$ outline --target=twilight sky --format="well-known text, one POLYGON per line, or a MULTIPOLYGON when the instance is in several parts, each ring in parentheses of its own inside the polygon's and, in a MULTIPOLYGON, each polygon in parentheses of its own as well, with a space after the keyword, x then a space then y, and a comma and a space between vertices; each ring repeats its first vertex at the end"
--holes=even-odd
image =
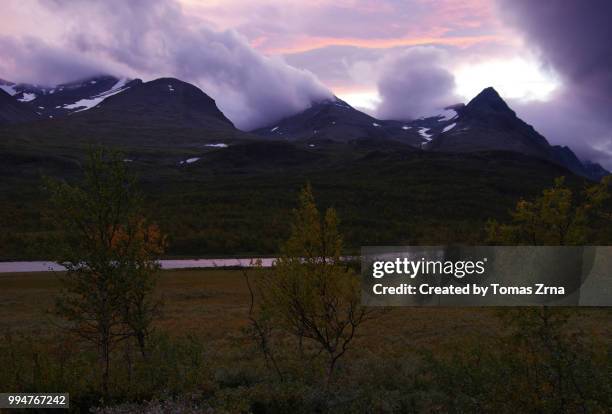
POLYGON ((196 84, 215 99, 222 110, 239 128, 250 129, 268 124, 305 108, 314 100, 337 95, 354 106, 380 118, 406 119, 437 113, 444 105, 467 101, 486 86, 494 86, 524 120, 532 124, 553 143, 570 145, 580 156, 598 161, 612 169, 612 26, 607 20, 612 14, 612 2, 605 0, 376 0, 103 0, 3 0, 0 18, 0 78, 49 85, 100 73, 149 79, 170 75, 196 84))

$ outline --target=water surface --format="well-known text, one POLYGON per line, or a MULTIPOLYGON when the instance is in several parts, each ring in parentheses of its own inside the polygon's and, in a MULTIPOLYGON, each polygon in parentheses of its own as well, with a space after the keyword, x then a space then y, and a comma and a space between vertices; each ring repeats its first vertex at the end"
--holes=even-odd
MULTIPOLYGON (((171 260, 161 260, 160 262, 162 269, 176 269, 195 268, 234 267, 238 266, 249 267, 252 260, 256 260, 256 258, 226 258, 222 259, 193 259, 171 260)), ((55 271, 61 271, 66 269, 64 267, 56 263, 48 261, 25 261, 21 262, 0 262, 0 273, 38 272, 55 271)), ((266 267, 270 267, 275 259, 273 258, 261 258, 262 266, 266 267)))

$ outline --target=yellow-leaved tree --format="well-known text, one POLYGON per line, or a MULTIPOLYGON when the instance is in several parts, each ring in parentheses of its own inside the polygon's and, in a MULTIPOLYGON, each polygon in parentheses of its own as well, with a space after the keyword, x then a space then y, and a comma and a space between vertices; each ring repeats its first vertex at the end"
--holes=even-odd
POLYGON ((608 205, 612 176, 608 176, 599 183, 591 186, 586 189, 581 200, 575 196, 571 189, 566 185, 564 177, 560 177, 555 180, 553 187, 544 190, 540 196, 532 200, 520 200, 511 214, 511 223, 501 224, 494 220, 488 222, 486 228, 488 242, 494 244, 521 245, 579 245, 589 243, 606 242, 606 232, 601 230, 611 227, 612 215, 608 205))
POLYGON ((258 290, 260 298, 261 317, 281 331, 297 339, 300 353, 303 351, 302 344, 305 339, 317 348, 317 353, 322 352, 327 355, 327 385, 331 380, 338 361, 349 350, 358 329, 374 314, 360 304, 361 294, 359 276, 342 259, 342 239, 338 230, 338 222, 335 210, 329 208, 322 217, 315 203, 311 188, 308 184, 302 191, 299 198, 299 206, 294 212, 294 219, 289 239, 283 244, 281 254, 270 271, 258 280, 258 290))
MULTIPOLYGON (((510 308, 499 313, 512 334, 509 341, 505 340, 503 346, 513 347, 508 352, 519 355, 521 359, 529 361, 528 368, 519 375, 512 376, 510 386, 522 389, 522 400, 530 407, 537 407, 537 412, 589 412, 590 381, 584 379, 580 365, 596 358, 588 338, 567 328, 568 321, 575 313, 571 309, 544 307, 510 308)), ((601 243, 608 245, 612 220, 612 211, 610 207, 610 187, 612 183, 612 176, 608 176, 599 183, 589 186, 579 198, 566 185, 563 177, 556 179, 553 186, 531 201, 521 199, 511 213, 512 221, 506 225, 490 220, 487 225, 488 241, 494 244, 517 245, 577 245, 601 243)))

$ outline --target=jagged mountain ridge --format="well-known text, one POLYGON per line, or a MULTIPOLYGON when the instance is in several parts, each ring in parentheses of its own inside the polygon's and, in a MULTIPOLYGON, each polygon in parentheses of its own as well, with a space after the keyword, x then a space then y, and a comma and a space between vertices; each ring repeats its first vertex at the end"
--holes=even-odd
MULTIPOLYGON (((532 127, 519 118, 493 88, 486 88, 466 105, 458 105, 447 108, 447 112, 436 116, 409 121, 379 120, 354 108, 337 97, 314 103, 304 111, 252 132, 262 137, 288 141, 304 141, 312 147, 325 142, 345 143, 362 140, 385 142, 391 140, 426 150, 450 152, 508 151, 536 157, 562 165, 577 174, 596 180, 609 173, 599 165, 580 161, 568 147, 552 146, 532 127)), ((163 78, 144 83, 139 79, 132 80, 103 75, 50 87, 14 83, 0 80, 0 87, 5 93, 0 104, 1 123, 26 123, 41 119, 70 119, 66 124, 70 129, 75 125, 79 128, 104 125, 133 130, 137 126, 149 129, 170 129, 201 128, 209 130, 238 132, 230 121, 217 107, 213 99, 191 84, 172 78, 163 78)))
POLYGON ((523 154, 551 160, 557 159, 552 155, 548 141, 532 127, 520 119, 516 115, 494 89, 489 87, 485 89, 460 110, 456 120, 439 134, 428 144, 427 149, 448 152, 469 152, 498 150, 518 152, 523 154))
POLYGON ((487 87, 466 105, 457 109, 458 117, 431 140, 426 146, 427 150, 450 152, 507 151, 516 152, 550 161, 562 165, 576 174, 596 180, 601 179, 603 167, 588 169, 578 158, 568 146, 553 146, 530 125, 520 119, 501 97, 493 87, 487 87))
POLYGON ((466 105, 460 104, 445 108, 445 113, 436 116, 407 121, 379 120, 357 110, 338 98, 313 103, 310 107, 302 112, 260 129, 252 131, 260 136, 295 141, 313 142, 327 140, 345 142, 358 139, 394 139, 425 150, 445 152, 459 152, 505 151, 514 152, 538 158, 564 166, 576 174, 597 180, 607 173, 600 165, 588 167, 567 147, 553 146, 530 125, 521 120, 494 89, 490 87, 485 89, 466 105))

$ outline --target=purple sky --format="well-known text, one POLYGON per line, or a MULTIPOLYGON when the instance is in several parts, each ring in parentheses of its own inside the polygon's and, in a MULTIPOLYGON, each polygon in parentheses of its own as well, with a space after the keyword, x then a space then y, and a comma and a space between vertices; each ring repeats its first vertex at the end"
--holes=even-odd
POLYGON ((104 72, 148 80, 161 76, 174 76, 195 83, 215 99, 220 107, 235 124, 245 130, 269 124, 308 106, 311 101, 335 94, 357 107, 382 118, 408 118, 437 113, 443 106, 467 100, 485 87, 494 86, 525 121, 530 122, 553 143, 568 144, 580 155, 612 167, 612 35, 608 18, 612 13, 612 2, 605 0, 580 1, 576 0, 311 0, 302 2, 281 0, 107 0, 103 1, 39 0, 3 0, 0 21, 0 77, 8 80, 52 84, 104 72))

